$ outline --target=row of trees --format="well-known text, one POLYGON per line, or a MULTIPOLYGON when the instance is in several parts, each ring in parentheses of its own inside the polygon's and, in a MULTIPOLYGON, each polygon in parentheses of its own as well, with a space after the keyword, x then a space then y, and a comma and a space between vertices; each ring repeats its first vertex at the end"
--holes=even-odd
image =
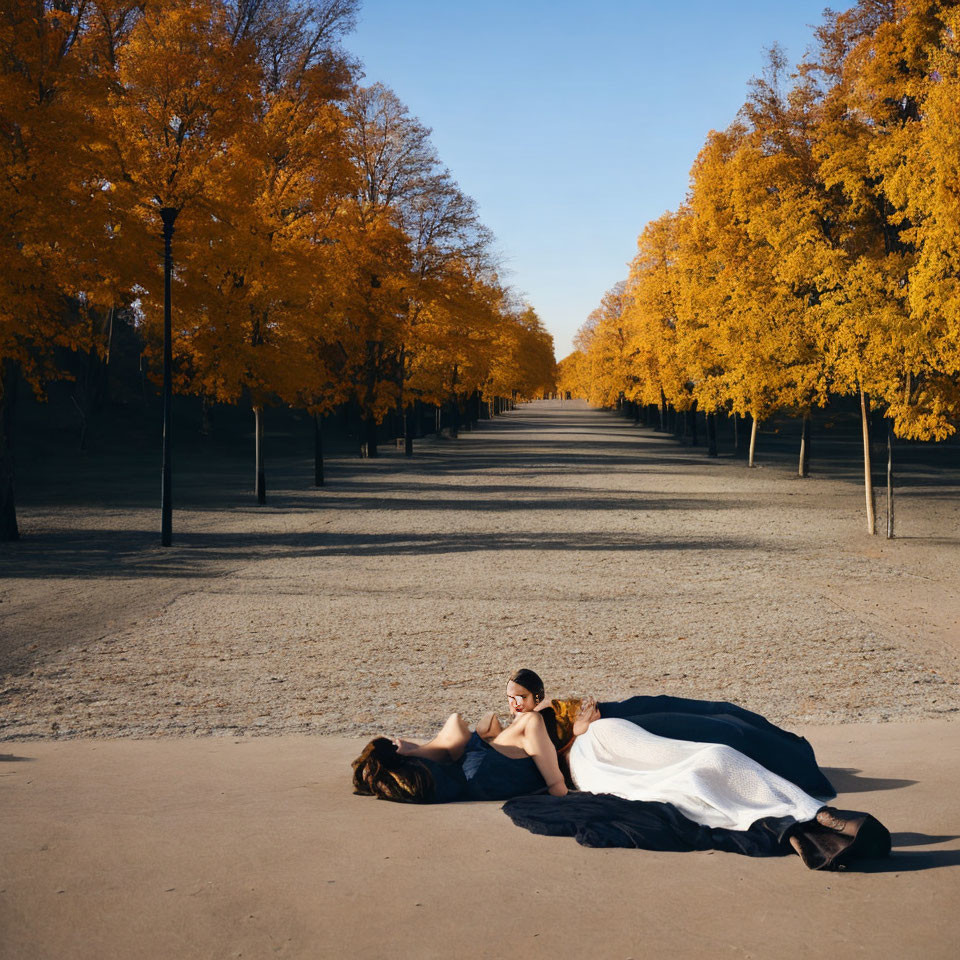
MULTIPOLYGON (((462 404, 470 395, 528 396, 553 387, 553 341, 532 309, 517 300, 497 277, 489 233, 434 151, 427 131, 386 86, 358 86, 359 67, 340 46, 354 22, 358 0, 5 0, 0 13, 0 218, 0 259, 0 539, 17 538, 12 440, 15 387, 21 379, 36 388, 65 373, 57 359, 65 349, 106 356, 117 313, 133 318, 148 356, 163 357, 164 309, 172 304, 169 370, 172 388, 219 402, 249 402, 261 437, 263 406, 278 403, 304 408, 317 417, 349 401, 361 412, 368 455, 376 455, 376 427, 390 411, 409 412, 415 403, 462 404), (164 290, 164 243, 169 267, 164 290)), ((257 492, 263 500, 263 463, 257 442, 257 492)))
POLYGON ((868 429, 871 406, 888 419, 889 436, 938 441, 954 434, 960 412, 960 155, 960 3, 927 0, 862 0, 844 13, 826 12, 812 50, 792 73, 777 47, 732 126, 710 134, 694 165, 686 203, 645 226, 627 280, 610 291, 579 333, 575 352, 559 364, 560 388, 606 406, 623 397, 631 402, 705 412, 711 432, 721 411, 752 417, 751 464, 758 423, 780 409, 800 412, 807 436, 811 411, 836 394, 859 397, 864 435, 867 527, 876 532, 868 429))

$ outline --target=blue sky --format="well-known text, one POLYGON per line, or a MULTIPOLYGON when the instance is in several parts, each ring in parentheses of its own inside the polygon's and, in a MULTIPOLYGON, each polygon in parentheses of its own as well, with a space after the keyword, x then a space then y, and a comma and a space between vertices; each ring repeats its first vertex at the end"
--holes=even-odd
POLYGON ((571 351, 571 337, 610 286, 625 277, 642 226, 684 200, 690 167, 709 130, 729 125, 744 100, 750 78, 762 71, 766 48, 778 41, 795 63, 808 47, 825 3, 806 0, 713 3, 690 0, 677 4, 614 0, 363 0, 358 29, 345 44, 364 64, 366 81, 388 84, 424 124, 431 127, 438 152, 465 192, 477 200, 483 222, 494 231, 508 282, 531 302, 554 336, 558 360, 571 351))

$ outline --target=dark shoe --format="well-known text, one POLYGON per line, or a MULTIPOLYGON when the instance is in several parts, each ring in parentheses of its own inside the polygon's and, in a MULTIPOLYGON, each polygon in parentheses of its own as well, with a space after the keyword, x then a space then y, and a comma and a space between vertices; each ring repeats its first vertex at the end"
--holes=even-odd
POLYGON ((852 811, 842 811, 832 807, 824 807, 816 815, 817 823, 838 834, 850 838, 852 842, 845 854, 845 859, 858 858, 875 858, 888 856, 891 848, 891 840, 888 830, 875 818, 868 814, 852 811))
POLYGON ((809 869, 835 871, 845 870, 846 866, 844 854, 850 845, 850 839, 835 832, 823 829, 815 823, 797 824, 789 839, 790 844, 800 857, 802 861, 809 869))

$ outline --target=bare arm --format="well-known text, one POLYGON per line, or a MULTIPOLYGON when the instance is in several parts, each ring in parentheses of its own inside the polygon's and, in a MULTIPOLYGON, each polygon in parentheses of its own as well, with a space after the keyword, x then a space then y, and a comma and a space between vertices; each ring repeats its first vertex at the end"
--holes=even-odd
POLYGON ((548 734, 542 718, 537 712, 524 714, 523 749, 534 761, 548 788, 550 794, 556 796, 565 796, 568 791, 560 770, 556 750, 548 734))
POLYGON ((414 742, 398 739, 394 740, 401 755, 425 758, 441 762, 457 760, 462 754, 470 735, 469 727, 459 714, 452 714, 438 733, 430 742, 421 745, 414 742))
POLYGON ((495 713, 491 712, 483 716, 476 726, 476 731, 481 738, 486 739, 493 739, 503 732, 503 728, 498 716, 495 713))

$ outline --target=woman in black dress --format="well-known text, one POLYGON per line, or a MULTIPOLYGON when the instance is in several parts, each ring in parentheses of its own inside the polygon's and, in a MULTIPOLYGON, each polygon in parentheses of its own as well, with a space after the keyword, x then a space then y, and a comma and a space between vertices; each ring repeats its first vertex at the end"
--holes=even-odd
POLYGON ((460 714, 452 714, 435 737, 427 743, 379 738, 370 742, 353 765, 355 792, 384 799, 423 803, 459 800, 503 800, 546 789, 551 796, 564 796, 567 791, 547 715, 535 709, 543 698, 543 684, 532 671, 520 670, 508 681, 507 692, 513 721, 504 728, 492 714, 484 718, 472 732, 460 714))

